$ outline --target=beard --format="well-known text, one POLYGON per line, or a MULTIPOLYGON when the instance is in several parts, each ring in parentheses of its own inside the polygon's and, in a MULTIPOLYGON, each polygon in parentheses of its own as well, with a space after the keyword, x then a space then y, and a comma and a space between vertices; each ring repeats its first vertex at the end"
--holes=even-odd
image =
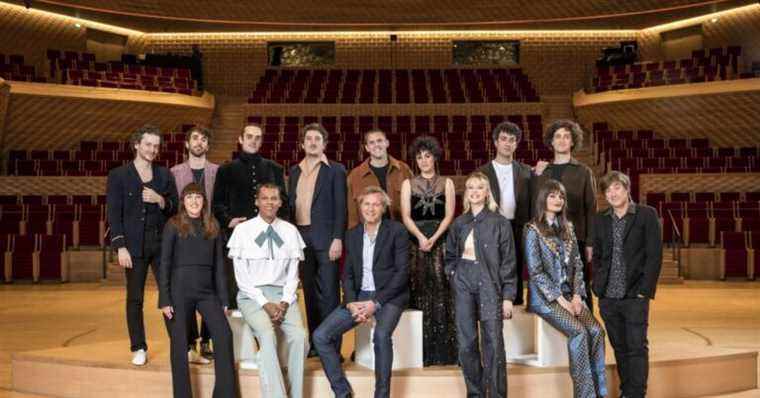
POLYGON ((208 152, 208 148, 203 148, 191 147, 189 150, 190 154, 196 157, 200 157, 204 155, 208 152))

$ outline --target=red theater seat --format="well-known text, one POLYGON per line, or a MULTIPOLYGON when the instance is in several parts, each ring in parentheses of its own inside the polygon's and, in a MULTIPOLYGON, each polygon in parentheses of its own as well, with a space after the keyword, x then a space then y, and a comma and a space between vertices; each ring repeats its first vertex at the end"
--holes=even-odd
POLYGON ((748 278, 750 275, 750 269, 748 247, 748 234, 743 232, 723 232, 720 236, 720 246, 721 250, 720 265, 720 273, 721 279, 732 277, 741 277, 748 278))

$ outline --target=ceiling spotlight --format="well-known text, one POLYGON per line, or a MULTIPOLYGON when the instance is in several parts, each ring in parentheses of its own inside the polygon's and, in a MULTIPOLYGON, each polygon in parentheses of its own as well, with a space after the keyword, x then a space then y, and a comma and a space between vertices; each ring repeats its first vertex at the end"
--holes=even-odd
POLYGON ((81 28, 82 25, 80 23, 76 23, 73 25, 77 28, 81 28))
POLYGON ((714 23, 718 22, 719 18, 718 17, 714 17, 710 19, 711 24, 712 23, 714 23))

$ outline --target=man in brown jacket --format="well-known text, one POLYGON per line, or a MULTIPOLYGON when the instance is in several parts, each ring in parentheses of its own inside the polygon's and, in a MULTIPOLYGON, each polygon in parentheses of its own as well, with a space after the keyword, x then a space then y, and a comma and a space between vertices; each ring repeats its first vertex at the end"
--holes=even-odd
POLYGON ((536 178, 534 186, 534 194, 538 192, 544 182, 548 179, 553 179, 562 183, 566 189, 567 217, 573 223, 582 259, 585 265, 584 278, 587 291, 586 302, 589 309, 593 309, 593 303, 590 286, 591 271, 588 265, 591 261, 593 241, 592 227, 597 208, 596 195, 596 185, 592 171, 589 167, 575 159, 572 154, 581 147, 583 140, 583 132, 580 126, 574 121, 560 119, 550 124, 544 135, 544 144, 553 150, 554 157, 551 163, 539 162, 536 167, 536 178))
POLYGON ((391 204, 384 216, 396 220, 401 220, 399 204, 401 185, 404 180, 412 176, 412 172, 407 164, 388 155, 387 151, 389 144, 386 134, 382 130, 372 129, 365 133, 364 138, 365 150, 369 153, 369 158, 349 172, 347 185, 348 197, 348 222, 347 229, 352 228, 361 222, 359 218, 358 203, 357 199, 367 186, 379 186, 391 197, 391 204))

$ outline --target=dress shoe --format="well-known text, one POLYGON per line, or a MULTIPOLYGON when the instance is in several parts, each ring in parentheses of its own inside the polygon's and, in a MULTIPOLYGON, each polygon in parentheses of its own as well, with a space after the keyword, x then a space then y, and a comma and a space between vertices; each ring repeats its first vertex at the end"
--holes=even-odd
POLYGON ((214 355, 210 342, 201 342, 200 347, 200 354, 205 358, 209 360, 213 360, 214 356, 214 355))
POLYGON ((197 364, 206 365, 211 363, 211 361, 202 356, 198 351, 191 349, 188 352, 188 362, 190 363, 197 364))

